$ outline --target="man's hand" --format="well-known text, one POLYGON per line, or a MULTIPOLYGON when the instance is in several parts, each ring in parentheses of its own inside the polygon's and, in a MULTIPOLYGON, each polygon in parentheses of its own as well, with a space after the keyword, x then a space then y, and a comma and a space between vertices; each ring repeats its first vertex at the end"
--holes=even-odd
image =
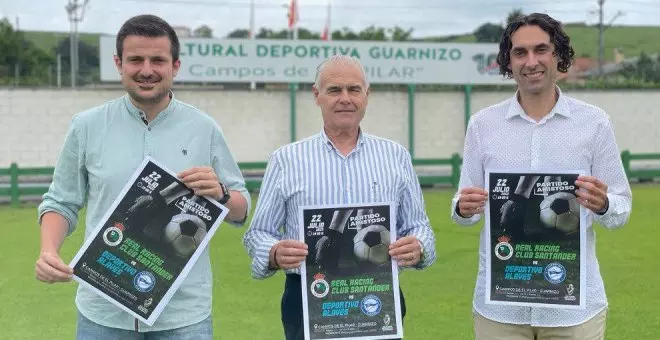
POLYGON ((73 272, 73 269, 67 266, 62 260, 57 253, 46 252, 42 252, 36 263, 36 278, 41 281, 49 283, 62 282, 66 282, 71 280, 73 272))
POLYGON ((308 253, 307 244, 294 240, 282 240, 277 243, 271 248, 269 257, 271 266, 275 268, 290 269, 296 268, 300 266, 301 262, 305 260, 308 253))
POLYGON ((461 190, 458 203, 459 212, 460 216, 465 218, 469 218, 476 214, 482 213, 484 210, 485 201, 487 200, 488 196, 487 191, 481 188, 473 187, 469 187, 461 190))
POLYGON ((580 188, 576 192, 578 202, 585 207, 596 213, 602 214, 606 212, 608 207, 608 199, 607 194, 608 186, 597 178, 590 176, 579 176, 575 182, 575 184, 580 188))
POLYGON ((202 196, 206 195, 216 199, 221 199, 223 195, 219 180, 213 168, 209 167, 196 167, 189 169, 182 172, 177 175, 182 182, 189 188, 193 190, 195 195, 202 196))
POLYGON ((389 245, 389 253, 392 258, 397 261, 400 266, 413 266, 420 262, 422 255, 422 249, 421 242, 414 236, 406 236, 389 245))

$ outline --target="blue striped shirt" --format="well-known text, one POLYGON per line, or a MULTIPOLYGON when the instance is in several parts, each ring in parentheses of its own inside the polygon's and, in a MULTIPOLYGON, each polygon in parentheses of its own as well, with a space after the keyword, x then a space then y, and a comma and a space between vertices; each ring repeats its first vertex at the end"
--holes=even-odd
MULTIPOLYGON (((281 147, 272 154, 267 167, 251 224, 244 236, 243 242, 252 260, 251 268, 252 276, 257 279, 264 279, 273 275, 276 271, 269 269, 269 251, 278 241, 287 239, 299 240, 299 207, 309 205, 356 204, 379 202, 393 202, 397 210, 396 223, 398 237, 415 236, 423 245, 424 255, 417 268, 424 268, 435 262, 435 238, 426 214, 422 192, 408 152, 403 146, 391 141, 360 132, 356 146, 346 157, 336 150, 326 134, 322 132, 297 142, 281 147)), ((299 274, 299 268, 285 271, 299 274)))

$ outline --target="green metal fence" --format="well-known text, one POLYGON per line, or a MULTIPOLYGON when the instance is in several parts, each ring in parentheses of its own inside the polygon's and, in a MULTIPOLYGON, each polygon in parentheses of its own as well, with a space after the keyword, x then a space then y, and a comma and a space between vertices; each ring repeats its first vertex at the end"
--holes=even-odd
POLYGON ((629 179, 636 179, 640 181, 645 181, 652 180, 655 178, 660 178, 660 162, 658 162, 658 168, 654 167, 634 169, 631 166, 631 162, 638 161, 660 161, 660 154, 645 153, 635 154, 630 153, 628 150, 624 150, 621 155, 622 159, 623 166, 627 175, 629 179))
POLYGON ((9 197, 12 205, 17 206, 21 198, 22 197, 39 195, 43 195, 48 189, 49 183, 45 184, 37 184, 35 185, 26 183, 20 180, 25 177, 34 176, 52 176, 54 168, 50 167, 26 168, 20 168, 16 163, 12 163, 9 168, 1 169, 0 167, 0 184, 4 176, 9 178, 8 185, 0 186, 0 198, 5 197, 9 197))
MULTIPOLYGON (((50 167, 28 168, 21 168, 13 162, 9 168, 0 168, 0 199, 5 198, 14 206, 18 206, 22 199, 28 197, 41 196, 48 190, 54 169, 50 167)), ((462 157, 458 154, 454 154, 448 159, 416 159, 412 162, 418 172, 420 184, 424 187, 443 185, 454 188, 458 187, 462 157)), ((660 179, 660 162, 650 167, 637 168, 630 164, 639 161, 660 161, 660 154, 643 153, 633 154, 626 150, 621 153, 622 162, 626 173, 630 181, 651 181, 655 179, 660 179)), ((260 188, 263 173, 267 167, 267 162, 246 162, 238 164, 245 178, 247 190, 256 191, 260 188)))

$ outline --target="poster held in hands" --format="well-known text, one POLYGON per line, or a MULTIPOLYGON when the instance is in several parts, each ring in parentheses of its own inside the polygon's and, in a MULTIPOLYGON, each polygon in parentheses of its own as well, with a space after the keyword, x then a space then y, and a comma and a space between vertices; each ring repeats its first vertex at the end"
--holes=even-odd
POLYGON ((303 317, 305 340, 325 339, 390 339, 403 337, 398 271, 398 263, 389 256, 389 244, 396 240, 395 206, 389 203, 371 203, 365 204, 300 207, 300 240, 308 244, 308 256, 301 266, 301 285, 303 300, 303 317))
POLYGON ((106 299, 151 327, 189 272, 228 213, 228 209, 211 198, 196 195, 177 178, 175 173, 160 164, 153 158, 147 157, 142 162, 92 233, 70 263, 76 281, 88 287, 106 299))
POLYGON ((583 173, 579 171, 551 171, 525 172, 514 170, 491 170, 486 171, 486 186, 489 196, 485 207, 486 231, 489 253, 487 267, 486 303, 507 305, 580 309, 585 308, 585 275, 586 209, 577 201, 575 180, 583 173))

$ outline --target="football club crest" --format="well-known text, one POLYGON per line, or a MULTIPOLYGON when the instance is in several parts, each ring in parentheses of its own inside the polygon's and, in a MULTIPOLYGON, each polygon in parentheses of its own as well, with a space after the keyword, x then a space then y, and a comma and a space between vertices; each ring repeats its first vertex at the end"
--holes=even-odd
POLYGON ((499 243, 497 243, 494 249, 495 254, 498 259, 503 260, 508 260, 513 256, 514 250, 510 243, 509 244, 510 238, 503 235, 498 238, 499 243))

